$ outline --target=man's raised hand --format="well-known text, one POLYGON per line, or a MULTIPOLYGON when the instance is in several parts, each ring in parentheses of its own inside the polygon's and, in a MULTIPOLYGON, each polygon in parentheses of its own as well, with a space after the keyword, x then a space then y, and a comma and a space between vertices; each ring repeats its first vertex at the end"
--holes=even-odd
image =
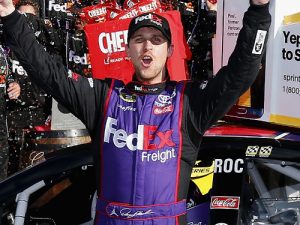
POLYGON ((15 9, 14 5, 13 4, 12 0, 0 0, 0 15, 1 17, 6 16, 12 13, 15 9))
POLYGON ((261 5, 269 3, 270 0, 252 0, 252 3, 256 5, 261 5))

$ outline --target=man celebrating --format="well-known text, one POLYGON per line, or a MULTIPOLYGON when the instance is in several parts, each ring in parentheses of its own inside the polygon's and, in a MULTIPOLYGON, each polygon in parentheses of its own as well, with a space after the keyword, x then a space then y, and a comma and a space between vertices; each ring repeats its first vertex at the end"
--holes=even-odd
POLYGON ((177 82, 170 80, 166 66, 167 58, 172 54, 173 48, 170 28, 167 20, 160 15, 149 13, 133 18, 129 26, 128 33, 127 53, 134 66, 133 81, 127 84, 115 79, 98 80, 82 77, 68 70, 61 64, 50 57, 35 40, 34 34, 29 30, 23 17, 15 10, 11 0, 0 0, 0 12, 7 41, 32 79, 85 123, 91 135, 95 152, 98 197, 97 202, 95 224, 100 225, 109 224, 132 225, 141 224, 172 225, 185 224, 186 200, 191 171, 198 153, 201 137, 212 124, 226 113, 239 97, 253 82, 258 72, 271 20, 268 8, 269 0, 252 0, 249 8, 244 17, 244 22, 234 51, 228 62, 205 87, 196 82, 177 82), (258 52, 255 46, 262 43, 262 47, 258 52))

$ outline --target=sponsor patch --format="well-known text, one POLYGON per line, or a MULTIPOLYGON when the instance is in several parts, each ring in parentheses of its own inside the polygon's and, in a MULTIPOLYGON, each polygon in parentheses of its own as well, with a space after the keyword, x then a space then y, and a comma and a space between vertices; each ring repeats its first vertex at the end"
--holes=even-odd
POLYGON ((262 146, 260 149, 259 153, 259 157, 269 157, 271 155, 273 147, 271 146, 262 146))
POLYGON ((157 150, 162 149, 166 147, 172 147, 177 146, 173 141, 172 135, 173 131, 174 130, 159 131, 158 126, 144 125, 138 125, 137 132, 127 133, 124 129, 118 128, 118 120, 110 117, 108 117, 106 122, 104 134, 104 143, 111 143, 118 148, 126 148, 132 151, 141 150, 157 150), (153 143, 153 141, 155 138, 157 142, 153 143))
POLYGON ((134 90, 142 93, 150 93, 150 92, 154 93, 159 90, 158 89, 158 88, 153 87, 152 89, 152 87, 148 87, 143 85, 134 85, 134 90))
POLYGON ((252 52, 252 54, 255 54, 260 55, 262 53, 264 45, 265 39, 267 35, 267 31, 259 30, 258 29, 255 41, 252 52))
POLYGON ((125 106, 118 104, 117 107, 121 109, 121 110, 125 112, 126 111, 136 111, 136 108, 135 108, 131 106, 125 106))
POLYGON ((119 87, 114 88, 119 92, 120 99, 121 98, 123 101, 131 103, 136 102, 137 96, 134 94, 130 94, 126 93, 122 90, 126 89, 123 87, 119 87))
POLYGON ((136 95, 132 94, 131 95, 126 93, 122 93, 124 92, 120 93, 120 97, 123 101, 132 103, 135 102, 136 102, 136 97, 137 99, 136 95))
POLYGON ((91 88, 95 87, 94 86, 94 82, 92 78, 88 78, 88 81, 91 88))
POLYGON ((208 81, 206 80, 204 81, 200 84, 200 88, 201 90, 205 89, 208 83, 208 81))
POLYGON ((152 209, 144 210, 137 210, 130 208, 124 208, 107 205, 106 210, 107 214, 111 217, 118 217, 126 219, 138 218, 142 218, 148 215, 149 215, 156 213, 151 210, 152 209))
POLYGON ((192 171, 191 178, 203 177, 208 175, 212 173, 214 173, 214 164, 211 164, 213 165, 207 167, 199 166, 199 165, 201 161, 196 161, 195 166, 196 167, 193 167, 192 171))
POLYGON ((164 113, 169 113, 173 112, 174 108, 173 104, 172 103, 173 98, 176 96, 176 92, 175 89, 174 89, 171 95, 165 94, 160 94, 157 98, 154 104, 153 110, 153 114, 157 115, 166 114, 164 113))
POLYGON ((259 146, 248 146, 246 152, 246 156, 249 157, 255 157, 259 150, 259 146))
POLYGON ((142 153, 141 160, 147 162, 156 162, 165 163, 169 160, 176 158, 176 154, 177 155, 174 148, 173 148, 162 151, 143 151, 142 153))
POLYGON ((260 157, 269 157, 271 155, 273 147, 271 146, 248 146, 246 152, 246 156, 249 157, 254 157, 258 155, 260 157))
POLYGON ((159 115, 167 113, 169 113, 173 112, 174 108, 173 105, 169 105, 169 106, 160 107, 154 106, 153 111, 153 112, 155 115, 159 115))
POLYGON ((213 209, 239 209, 240 197, 232 196, 212 196, 211 199, 211 203, 210 208, 213 209))

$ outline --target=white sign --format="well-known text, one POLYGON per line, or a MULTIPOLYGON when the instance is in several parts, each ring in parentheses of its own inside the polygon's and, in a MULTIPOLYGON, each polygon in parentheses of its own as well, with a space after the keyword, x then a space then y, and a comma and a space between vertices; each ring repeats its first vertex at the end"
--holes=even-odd
POLYGON ((300 21, 294 24, 288 25, 282 25, 278 31, 276 41, 275 43, 276 47, 275 52, 276 58, 273 66, 278 68, 274 70, 273 79, 271 91, 272 92, 271 105, 271 110, 270 121, 275 122, 281 124, 294 126, 293 125, 300 127, 300 58, 300 21))
MULTIPOLYGON (((241 98, 244 105, 240 108, 236 105, 236 114, 233 116, 250 119, 254 119, 289 126, 300 127, 300 60, 300 6, 299 1, 291 0, 272 0, 270 3, 270 12, 272 16, 272 22, 269 33, 269 38, 267 46, 266 58, 264 76, 264 87, 262 87, 262 93, 264 93, 264 102, 260 109, 253 108, 250 103, 241 98), (257 116, 253 116, 255 112, 257 116)), ((217 31, 214 52, 214 74, 223 66, 226 65, 236 43, 237 34, 242 27, 242 21, 243 15, 249 6, 249 1, 243 0, 218 0, 217 31)), ((248 94, 250 97, 251 93, 249 90, 248 94)), ((262 33, 260 37, 264 36, 262 33)), ((257 35, 257 42, 259 37, 257 35)))
POLYGON ((216 39, 214 43, 215 47, 214 57, 214 74, 223 66, 227 64, 229 57, 234 49, 239 32, 243 26, 242 21, 244 13, 249 6, 249 1, 233 0, 222 0, 218 1, 217 22, 217 30, 216 39))
POLYGON ((65 108, 57 103, 58 102, 53 99, 52 102, 52 113, 51 126, 51 130, 63 130, 82 129, 86 129, 85 125, 76 117, 65 108))

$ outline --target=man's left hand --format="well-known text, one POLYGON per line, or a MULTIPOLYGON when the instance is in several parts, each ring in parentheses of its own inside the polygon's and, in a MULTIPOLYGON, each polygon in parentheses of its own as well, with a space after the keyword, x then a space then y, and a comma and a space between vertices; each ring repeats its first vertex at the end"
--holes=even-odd
POLYGON ((10 100, 16 99, 20 96, 20 92, 21 90, 20 86, 17 82, 13 82, 11 83, 10 83, 7 89, 8 96, 10 100))
POLYGON ((263 5, 269 3, 270 0, 252 0, 252 3, 256 5, 263 5))

